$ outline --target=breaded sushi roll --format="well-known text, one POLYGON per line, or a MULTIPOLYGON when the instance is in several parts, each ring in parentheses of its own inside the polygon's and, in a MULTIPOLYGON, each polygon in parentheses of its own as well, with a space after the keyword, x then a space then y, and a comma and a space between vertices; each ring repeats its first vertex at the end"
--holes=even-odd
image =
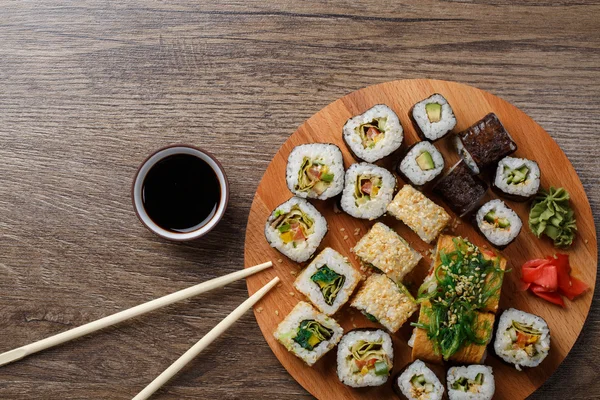
POLYGON ((417 309, 417 305, 415 300, 405 287, 400 283, 396 283, 386 276, 382 274, 374 274, 370 276, 359 290, 350 305, 362 312, 367 318, 373 322, 378 322, 391 332, 395 334, 417 309))
POLYGON ((418 263, 421 259, 422 255, 411 247, 406 241, 392 229, 382 223, 378 222, 357 242, 352 251, 358 256, 362 263, 374 268, 386 274, 396 282, 401 282, 404 276, 410 272, 418 263))
POLYGON ((345 179, 345 184, 340 203, 342 209, 347 213, 355 218, 368 219, 370 220, 378 218, 384 214, 387 206, 392 199, 396 186, 396 179, 392 173, 385 169, 372 164, 364 163, 351 165, 346 172, 345 179))
POLYGON ((309 259, 313 255, 327 232, 327 223, 325 219, 315 207, 305 200, 297 197, 293 197, 279 206, 274 210, 268 218, 265 227, 265 237, 270 245, 292 260, 298 262, 303 262, 309 259))
POLYGON ((398 376, 394 378, 393 389, 400 398, 411 400, 442 400, 444 392, 444 387, 434 372, 421 360, 416 360, 402 371, 398 376))
POLYGON ((289 351, 304 361, 307 365, 311 366, 330 350, 336 346, 343 334, 343 329, 335 320, 316 310, 309 303, 301 301, 294 308, 278 326, 273 336, 289 351))
POLYGON ((325 248, 298 276, 294 284, 295 288, 309 299, 319 310, 328 315, 332 315, 340 309, 347 301, 361 279, 361 274, 353 268, 351 264, 338 252, 330 248, 325 248))
POLYGON ((343 138, 347 146, 356 158, 371 163, 381 159, 391 154, 401 146, 403 139, 403 128, 397 116, 392 109, 385 105, 375 105, 364 113, 350 118, 343 127, 343 138))
POLYGON ((288 158, 286 173, 286 180, 289 190, 298 197, 324 200, 337 195, 342 192, 344 181, 344 172, 343 157, 339 148, 335 144, 316 143, 312 144, 299 145, 293 149, 288 158))
POLYGON ((450 132, 456 126, 456 119, 450 105, 442 95, 436 93, 414 105, 411 110, 410 115, 412 121, 418 134, 425 140, 434 141, 440 139, 450 132))
POLYGON ((510 308, 501 315, 495 337, 494 348, 496 354, 508 363, 513 364, 519 372, 522 367, 537 367, 547 356, 550 349, 550 332, 547 323, 541 317, 512 308, 510 308))
POLYGON ((338 346, 337 355, 337 374, 340 381, 347 386, 358 388, 359 387, 380 386, 387 382, 390 373, 393 367, 393 346, 392 339, 389 334, 380 329, 357 329, 349 332, 343 336, 338 346))
POLYGON ((387 210, 389 214, 402 221, 424 241, 429 244, 438 237, 450 220, 450 216, 443 208, 432 201, 419 191, 409 185, 405 185, 396 195, 392 202, 388 205, 387 210))
POLYGON ((498 164, 493 184, 494 189, 502 195, 516 201, 525 201, 531 198, 537 194, 540 186, 540 179, 541 175, 539 165, 534 161, 523 158, 504 157, 498 164))
POLYGON ((485 195, 488 187, 487 183, 472 173, 464 160, 461 160, 452 167, 448 173, 439 180, 433 188, 433 192, 442 198, 455 213, 461 218, 472 211, 478 206, 485 195))
POLYGON ((482 365, 468 365, 470 366, 451 367, 448 371, 447 375, 448 395, 450 400, 491 400, 495 392, 495 382, 493 373, 491 367, 482 365))
POLYGON ((456 147, 458 152, 475 174, 478 174, 486 168, 495 166, 498 161, 507 156, 513 153, 517 150, 517 145, 494 113, 490 113, 469 128, 457 134, 455 138, 456 147))
POLYGON ((476 215, 476 224, 481 233, 485 236, 488 241, 498 248, 504 248, 514 241, 520 232, 522 226, 522 222, 518 215, 501 200, 495 199, 484 204, 478 211, 476 215))
POLYGON ((410 148, 400 163, 397 167, 397 172, 407 180, 416 186, 423 186, 431 182, 442 173, 444 166, 444 158, 437 148, 432 143, 425 141, 417 143, 410 148))

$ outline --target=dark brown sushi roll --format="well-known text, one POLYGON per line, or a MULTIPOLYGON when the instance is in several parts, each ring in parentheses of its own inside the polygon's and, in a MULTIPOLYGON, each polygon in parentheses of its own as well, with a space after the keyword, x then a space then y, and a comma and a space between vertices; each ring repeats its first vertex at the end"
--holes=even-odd
POLYGON ((499 160, 513 153, 517 150, 517 145, 494 113, 490 113, 469 128, 457 134, 455 138, 457 149, 460 155, 466 162, 469 167, 477 174, 490 167, 494 167, 499 160))
POLYGON ((472 173, 464 160, 459 160, 445 176, 440 179, 432 191, 443 198, 443 199, 453 211, 461 217, 473 210, 479 205, 488 188, 487 183, 472 173))

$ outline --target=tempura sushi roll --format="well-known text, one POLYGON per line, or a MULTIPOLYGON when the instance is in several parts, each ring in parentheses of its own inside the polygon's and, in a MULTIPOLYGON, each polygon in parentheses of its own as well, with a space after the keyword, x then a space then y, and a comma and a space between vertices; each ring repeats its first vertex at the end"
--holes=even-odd
POLYGON ((453 211, 461 217, 467 214, 473 210, 478 206, 485 195, 488 185, 480 178, 472 174, 463 159, 453 166, 449 172, 438 181, 433 189, 434 193, 440 196, 453 211))
POLYGON ((299 145, 293 149, 288 158, 286 173, 286 180, 289 190, 298 197, 324 200, 337 195, 342 192, 344 181, 344 172, 343 157, 339 148, 333 144, 316 143, 312 144, 299 145))
POLYGON ((372 164, 364 163, 351 165, 346 172, 345 179, 345 186, 341 198, 340 204, 342 209, 347 213, 355 218, 368 219, 372 220, 381 216, 385 213, 387 205, 392 199, 394 191, 396 187, 396 179, 393 174, 385 169, 372 164))
POLYGON ((477 226, 480 231, 490 243, 499 248, 503 248, 509 245, 519 234, 522 226, 522 222, 518 215, 501 200, 496 199, 485 203, 478 211, 475 218, 477 226))
POLYGON ((411 400, 440 400, 443 398, 444 388, 440 381, 433 371, 421 360, 416 360, 394 379, 393 386, 395 392, 401 398, 411 400))
POLYGON ((538 316, 512 308, 510 308, 501 315, 495 337, 494 348, 496 354, 508 363, 513 364, 519 372, 522 367, 536 367, 545 359, 549 352, 550 348, 550 332, 547 324, 545 320, 538 316))
POLYGON ((343 138, 347 146, 356 158, 371 163, 381 159, 391 154, 401 146, 403 139, 403 128, 397 116, 392 109, 385 105, 375 105, 364 113, 351 118, 346 123, 343 128, 343 138))
POLYGON ((294 308, 278 326, 273 336, 289 351, 304 361, 307 365, 311 366, 330 350, 336 346, 343 334, 343 330, 335 320, 316 310, 309 303, 301 301, 294 308))
POLYGON ((386 276, 382 274, 372 274, 366 281, 356 294, 351 304, 351 306, 362 312, 367 318, 373 322, 378 322, 394 334, 400 328, 417 309, 417 305, 415 300, 405 287, 400 283, 396 283, 386 276))
POLYGON ((495 384, 493 372, 491 367, 482 365, 468 365, 470 366, 451 367, 448 371, 447 375, 448 395, 450 400, 492 400, 495 390, 495 384))
POLYGON ((538 164, 534 161, 523 158, 504 157, 498 164, 493 184, 493 187, 502 195, 516 201, 525 201, 536 195, 540 186, 540 178, 541 174, 538 164))
POLYGON ((414 105, 410 113, 411 118, 418 134, 424 139, 432 141, 438 140, 455 128, 456 120, 452 108, 445 98, 440 94, 436 93, 414 105))
POLYGON ((338 252, 330 248, 325 248, 298 276, 294 284, 295 288, 309 299, 319 310, 328 315, 332 315, 340 309, 347 301, 361 279, 361 274, 353 268, 351 264, 338 252))
POLYGON ((442 155, 432 143, 424 141, 417 143, 410 148, 398 166, 396 171, 402 176, 416 186, 422 186, 432 181, 441 174, 444 167, 444 159, 442 155))
POLYGON ((316 250, 327 232, 327 223, 325 219, 315 207, 305 200, 297 197, 293 197, 279 206, 273 211, 267 220, 265 227, 265 235, 267 240, 270 245, 292 260, 298 262, 303 262, 309 259, 316 250))
POLYGON ((422 257, 420 253, 416 251, 400 236, 393 230, 380 222, 374 224, 370 230, 359 240, 352 251, 358 256, 362 263, 375 268, 386 274, 396 282, 401 282, 402 278, 411 271, 418 263, 422 257))
POLYGON ((337 374, 339 379, 343 384, 356 388, 361 387, 378 386, 382 385, 386 382, 393 367, 393 348, 392 339, 389 334, 380 329, 375 330, 371 329, 352 330, 343 336, 338 346, 337 355, 337 374))
POLYGON ((449 215, 441 206, 436 204, 420 192, 409 185, 405 185, 397 194, 387 208, 388 213, 405 223, 412 230, 426 243, 430 243, 435 240, 451 219, 449 215))
POLYGON ((461 156, 474 173, 478 174, 488 167, 492 167, 503 158, 511 154, 517 150, 517 145, 494 113, 490 113, 469 128, 457 134, 455 138, 455 143, 458 151, 461 156))

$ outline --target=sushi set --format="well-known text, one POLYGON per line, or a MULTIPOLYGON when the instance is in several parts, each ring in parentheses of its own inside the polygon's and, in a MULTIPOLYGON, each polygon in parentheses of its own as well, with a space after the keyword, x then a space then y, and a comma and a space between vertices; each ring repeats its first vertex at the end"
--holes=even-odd
POLYGON ((245 245, 245 264, 247 268, 269 257, 274 265, 269 272, 246 279, 251 295, 276 275, 282 280, 253 310, 261 330, 276 357, 297 382, 318 399, 525 399, 546 381, 565 358, 582 329, 592 301, 597 269, 597 240, 590 206, 577 174, 560 148, 541 127, 516 107, 488 93, 459 83, 431 80, 410 80, 385 83, 356 91, 327 106, 301 125, 275 155, 258 187, 249 216, 245 245))

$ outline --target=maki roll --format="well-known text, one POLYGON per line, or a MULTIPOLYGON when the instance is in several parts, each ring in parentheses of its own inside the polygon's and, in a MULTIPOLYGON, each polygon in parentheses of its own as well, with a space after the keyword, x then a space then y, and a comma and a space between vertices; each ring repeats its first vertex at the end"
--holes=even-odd
POLYGON ((416 360, 411 364, 400 374, 394 379, 393 386, 394 390, 399 397, 411 400, 440 400, 443 398, 444 388, 440 381, 433 371, 421 360, 416 360))
POLYGON ((265 237, 270 245, 292 260, 298 262, 303 262, 309 259, 316 250, 327 231, 327 223, 325 219, 314 206, 305 200, 297 197, 293 197, 279 206, 274 210, 268 218, 265 227, 265 237))
POLYGON ((499 160, 511 154, 517 150, 517 145, 494 113, 490 113, 466 130, 457 134, 455 140, 457 150, 461 156, 474 173, 478 174, 488 167, 494 166, 499 160))
POLYGON ((417 304, 415 300, 405 287, 400 283, 396 283, 383 274, 373 274, 368 278, 364 284, 359 290, 351 304, 351 306, 362 312, 370 321, 379 323, 391 332, 395 334, 417 309, 417 304))
POLYGON ((364 113, 351 118, 346 123, 343 128, 343 138, 347 146, 356 158, 372 163, 389 155, 401 146, 403 139, 403 129, 397 116, 392 109, 385 105, 375 105, 364 113))
POLYGON ((405 185, 397 194, 392 202, 388 205, 387 210, 394 217, 402 221, 424 241, 429 244, 440 234, 450 220, 448 213, 440 206, 436 204, 420 192, 409 185, 405 185))
POLYGON ((359 257, 362 263, 375 268, 380 271, 386 274, 396 282, 401 282, 402 278, 414 268, 422 258, 421 254, 413 249, 406 241, 393 230, 384 224, 377 222, 372 227, 357 243, 352 251, 359 257))
POLYGON ((319 310, 328 315, 331 315, 338 311, 347 301, 361 279, 361 274, 353 268, 341 254, 330 248, 325 248, 301 273, 297 278, 294 284, 295 288, 309 299, 319 310))
POLYGON ((496 199, 485 203, 478 211, 475 218, 477 227, 490 243, 499 248, 503 248, 509 245, 519 234, 522 226, 522 222, 518 215, 501 200, 496 199))
POLYGON ((336 321, 314 309, 309 303, 301 301, 294 308, 278 326, 273 336, 289 351, 304 361, 307 365, 311 366, 330 350, 336 346, 343 334, 343 330, 336 321))
POLYGON ((435 141, 443 137, 455 127, 456 121, 452 108, 445 98, 440 94, 436 93, 414 105, 410 112, 410 116, 413 123, 418 134, 425 140, 435 141))
POLYGON ((416 186, 422 186, 432 181, 441 174, 444 167, 444 158, 434 145, 426 141, 416 143, 410 148, 405 156, 397 167, 397 172, 409 181, 416 186))
POLYGON ((494 181, 492 186, 504 196, 516 201, 525 201, 537 194, 540 186, 540 170, 538 164, 534 161, 522 158, 504 157, 498 164, 494 181))
POLYGON ((382 385, 386 382, 393 367, 393 350, 392 339, 389 334, 380 329, 375 330, 369 329, 352 330, 343 336, 338 346, 337 355, 337 374, 339 379, 343 384, 356 388, 361 387, 378 386, 382 385))
POLYGON ((464 160, 461 160, 455 164, 447 174, 439 180, 433 190, 438 195, 443 198, 446 203, 455 213, 462 217, 474 209, 479 205, 487 190, 488 186, 486 182, 471 173, 464 160))
POLYGON ((298 146, 293 149, 288 158, 286 173, 286 180, 289 190, 297 196, 303 198, 308 198, 324 200, 337 195, 343 190, 344 169, 342 153, 336 145, 330 144, 316 143, 318 144, 307 144, 298 146))
POLYGON ((368 219, 372 220, 381 216, 385 213, 387 205, 392 199, 396 184, 396 180, 393 174, 385 169, 372 164, 364 163, 351 165, 346 172, 345 179, 345 184, 340 203, 342 209, 350 215, 356 218, 368 219))
POLYGON ((482 365, 468 365, 470 366, 452 367, 448 370, 447 376, 448 394, 450 400, 492 400, 495 390, 495 384, 493 372, 491 367, 482 365))
POLYGON ((550 332, 547 323, 541 317, 512 308, 510 308, 501 315, 496 333, 494 348, 496 354, 508 363, 513 364, 519 372, 522 367, 536 367, 545 359, 549 352, 550 348, 550 332))

